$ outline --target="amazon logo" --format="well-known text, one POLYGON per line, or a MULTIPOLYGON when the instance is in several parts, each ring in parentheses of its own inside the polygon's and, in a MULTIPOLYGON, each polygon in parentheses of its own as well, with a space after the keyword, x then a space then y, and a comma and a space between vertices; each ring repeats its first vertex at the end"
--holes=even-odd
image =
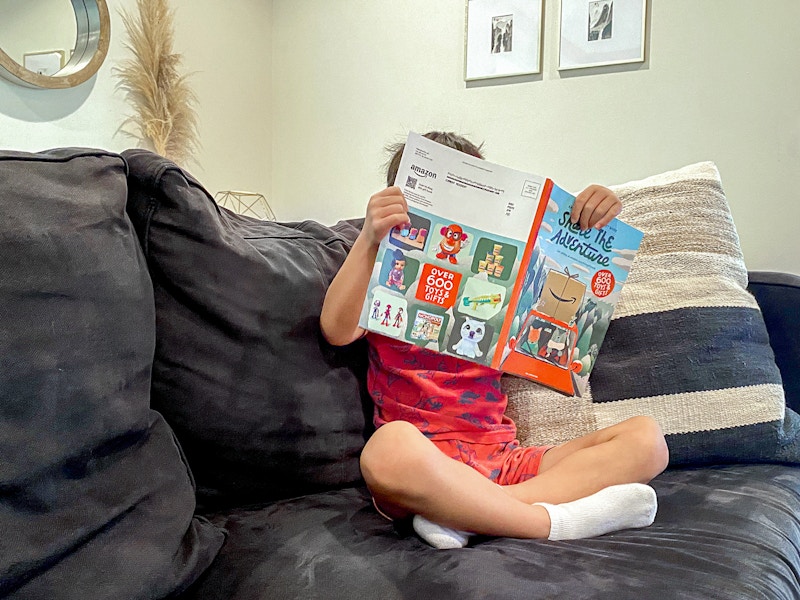
POLYGON ((422 167, 415 165, 411 165, 410 169, 419 176, 423 178, 430 178, 434 179, 438 176, 433 172, 422 167))
POLYGON ((557 295, 550 289, 549 291, 553 298, 554 298, 559 302, 566 303, 568 304, 577 302, 577 297, 565 298, 561 297, 557 295))

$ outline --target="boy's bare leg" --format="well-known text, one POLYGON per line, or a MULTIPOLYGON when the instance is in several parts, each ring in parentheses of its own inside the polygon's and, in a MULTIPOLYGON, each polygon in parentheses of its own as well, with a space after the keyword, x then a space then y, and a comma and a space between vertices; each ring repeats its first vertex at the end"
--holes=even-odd
MULTIPOLYGON (((590 477, 591 483, 587 485, 578 469, 584 460, 566 462, 565 476, 559 477, 559 465, 570 455, 591 448, 588 441, 570 446, 566 451, 556 452, 547 469, 553 482, 566 487, 566 491, 554 492, 524 485, 502 487, 490 481, 471 468, 446 456, 410 423, 395 422, 382 426, 368 442, 362 455, 362 472, 373 495, 383 510, 393 517, 398 518, 412 514, 420 514, 432 521, 452 528, 490 535, 523 538, 547 538, 551 531, 550 514, 542 505, 533 506, 533 502, 559 503, 584 497, 611 485, 646 479, 644 474, 637 472, 619 480, 621 469, 608 469, 601 463, 591 463, 591 472, 609 473, 607 477, 590 477), (567 473, 578 480, 569 481, 567 473)), ((618 442, 618 435, 611 435, 609 439, 599 438, 596 443, 618 442)), ((606 452, 602 452, 598 460, 604 459, 606 452)))
POLYGON ((505 491, 524 502, 563 503, 590 495, 610 485, 635 482, 647 483, 666 468, 668 461, 668 449, 659 425, 653 419, 646 417, 634 417, 613 426, 596 431, 551 449, 543 456, 537 476, 522 483, 504 487, 505 491))
POLYGON ((382 426, 373 434, 362 452, 361 465, 363 476, 381 510, 393 518, 400 518, 420 513, 430 520, 449 527, 492 535, 526 538, 546 538, 550 530, 549 515, 543 507, 534 507, 513 497, 497 485, 473 469, 445 455, 412 424, 397 420, 382 426))

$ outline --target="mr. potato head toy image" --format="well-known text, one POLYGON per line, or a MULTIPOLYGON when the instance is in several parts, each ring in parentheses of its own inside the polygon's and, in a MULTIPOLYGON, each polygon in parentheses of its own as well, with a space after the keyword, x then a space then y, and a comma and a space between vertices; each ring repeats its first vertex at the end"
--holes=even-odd
POLYGON ((453 265, 458 263, 456 256, 460 251, 464 245, 468 243, 468 236, 459 225, 451 224, 440 229, 440 233, 443 237, 439 244, 439 251, 436 255, 436 258, 449 260, 453 265))

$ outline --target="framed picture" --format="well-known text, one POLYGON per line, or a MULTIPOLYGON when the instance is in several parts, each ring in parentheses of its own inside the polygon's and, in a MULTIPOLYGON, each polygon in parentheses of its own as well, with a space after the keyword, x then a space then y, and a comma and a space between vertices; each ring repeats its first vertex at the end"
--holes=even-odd
POLYGON ((62 69, 65 63, 65 53, 62 49, 58 51, 36 52, 23 54, 23 65, 25 69, 40 75, 54 75, 62 69))
POLYGON ((646 0, 561 0, 559 70, 563 70, 639 62, 644 61, 645 21, 646 15, 646 0))
POLYGON ((490 78, 541 73, 542 0, 467 0, 465 59, 465 80, 469 81, 490 78))

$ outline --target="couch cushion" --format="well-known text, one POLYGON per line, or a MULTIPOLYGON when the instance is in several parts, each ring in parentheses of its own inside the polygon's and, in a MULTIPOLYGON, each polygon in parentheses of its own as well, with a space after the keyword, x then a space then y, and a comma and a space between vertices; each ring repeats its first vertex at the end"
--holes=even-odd
POLYGON ((204 520, 192 518, 195 504, 192 480, 175 439, 162 417, 148 408, 155 327, 152 288, 133 228, 125 214, 127 170, 121 157, 100 151, 64 149, 40 154, 0 152, 0 298, 0 532, 0 597, 58 599, 159 598, 181 590, 211 563, 223 540, 222 533, 204 520))
POLYGON ((800 595, 800 469, 779 464, 668 470, 653 482, 659 498, 659 513, 652 527, 622 531, 592 539, 560 542, 475 537, 466 549, 434 551, 405 528, 396 530, 372 508, 367 490, 349 489, 282 501, 261 510, 241 511, 215 517, 213 521, 229 530, 229 539, 216 562, 181 600, 309 599, 348 600, 365 598, 447 600, 511 600, 539 598, 617 600, 724 600, 750 598, 790 600, 800 595))
POLYGON ((701 163, 614 188, 624 204, 622 219, 646 233, 590 379, 591 393, 585 398, 567 398, 518 379, 506 378, 512 414, 521 429, 521 438, 527 443, 556 443, 639 414, 651 415, 661 423, 669 444, 671 464, 753 461, 800 461, 797 437, 800 426, 800 416, 785 407, 783 388, 757 301, 746 291, 747 273, 735 228, 716 167, 711 163, 701 163))
POLYGON ((261 502, 349 484, 361 479, 357 459, 364 442, 365 419, 357 373, 364 374, 364 346, 336 350, 322 341, 318 318, 327 285, 341 264, 358 229, 345 223, 335 230, 313 222, 282 223, 254 220, 218 207, 198 181, 164 159, 141 149, 124 152, 130 168, 129 210, 144 247, 155 290, 157 321, 157 344, 153 376, 153 403, 174 428, 193 468, 204 506, 261 502))

